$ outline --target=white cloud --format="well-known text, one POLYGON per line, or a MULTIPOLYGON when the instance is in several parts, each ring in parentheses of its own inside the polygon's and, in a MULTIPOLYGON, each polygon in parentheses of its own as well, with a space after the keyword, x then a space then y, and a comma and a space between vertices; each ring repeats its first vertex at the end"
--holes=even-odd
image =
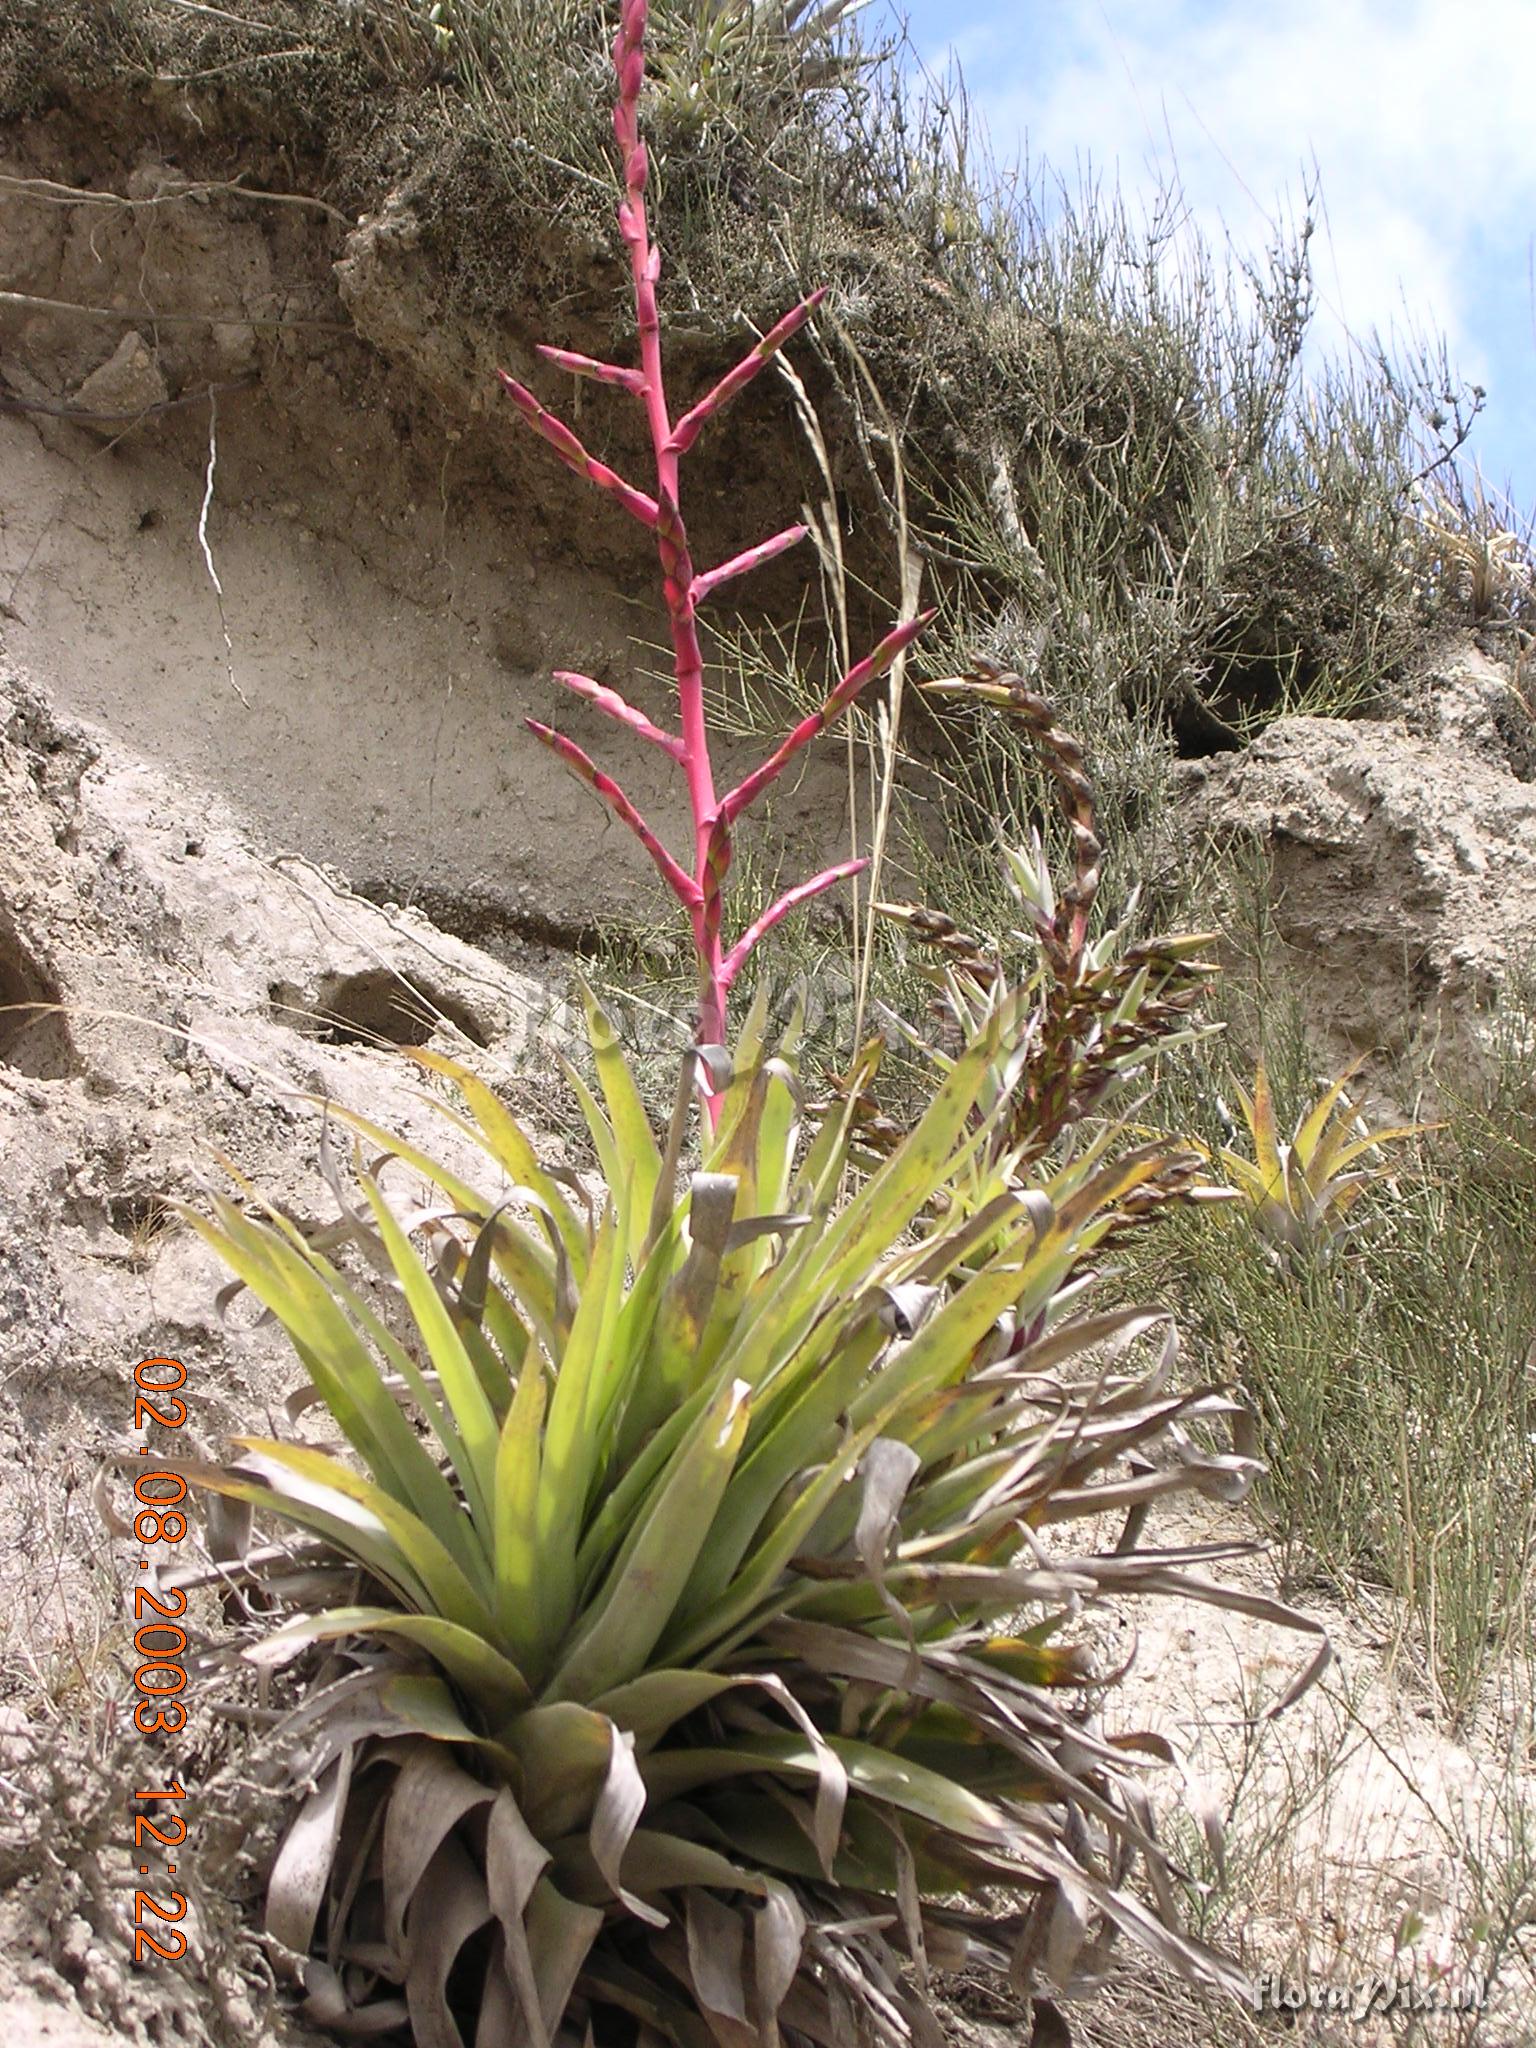
POLYGON ((1306 168, 1316 162, 1325 210, 1312 251, 1320 298, 1358 333, 1403 326, 1405 300, 1412 325, 1444 333, 1462 373, 1496 384, 1536 387, 1536 342, 1530 340, 1528 246, 1536 227, 1536 3, 1522 0, 1271 0, 1266 8, 1247 0, 1008 0, 950 38, 1003 159, 1027 136, 1030 156, 1068 173, 1081 158, 1117 175, 1127 196, 1155 193, 1174 164, 1198 225, 1217 237, 1226 226, 1243 249, 1263 247, 1267 221, 1299 202, 1306 168))

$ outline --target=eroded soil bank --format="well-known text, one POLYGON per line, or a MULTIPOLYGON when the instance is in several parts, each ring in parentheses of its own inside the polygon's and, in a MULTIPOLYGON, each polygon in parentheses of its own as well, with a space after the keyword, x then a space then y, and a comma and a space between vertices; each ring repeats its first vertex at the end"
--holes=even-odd
MULTIPOLYGON (((54 188, 84 170, 53 131, 0 163, 0 238, 11 301, 2 308, 8 402, 0 418, 0 576, 9 645, 63 710, 103 722, 130 744, 231 797, 283 846, 339 864, 370 897, 420 903, 464 936, 589 941, 597 915, 655 914, 654 878, 642 853, 523 728, 526 715, 554 718, 582 745, 610 760, 622 735, 550 681, 551 667, 572 667, 614 684, 658 713, 663 619, 620 514, 518 441, 494 405, 493 337, 465 364, 420 301, 383 225, 344 228, 328 212, 198 189, 153 155, 115 168, 123 206, 64 205, 54 188), (123 309, 117 318, 71 318, 39 300, 123 309)), ((804 852, 847 847, 845 780, 836 764, 812 764, 778 800, 772 823, 804 852)), ((627 788, 668 835, 685 822, 679 776, 661 755, 621 744, 627 788)), ((706 532, 713 501, 727 498, 727 477, 701 479, 706 532)))

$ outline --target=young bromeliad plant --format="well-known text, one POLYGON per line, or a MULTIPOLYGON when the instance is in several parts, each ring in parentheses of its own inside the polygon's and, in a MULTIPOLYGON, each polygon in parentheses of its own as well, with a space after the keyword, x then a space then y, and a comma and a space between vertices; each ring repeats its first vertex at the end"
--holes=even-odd
MULTIPOLYGON (((573 2048, 582 2041, 729 2048, 935 2041, 934 1973, 990 1969, 1035 2007, 1038 2039, 1065 2037, 1053 1996, 1094 1978, 1120 1931, 1172 1967, 1237 1993, 1235 1969, 1178 1928, 1178 1873, 1161 1844, 1144 1775, 1169 1744, 1111 1724, 1088 1620, 1094 1602, 1150 1594, 1199 1599, 1306 1627, 1289 1609, 1206 1578, 1207 1552, 1139 1548, 1148 1503, 1182 1488, 1235 1498, 1256 1467, 1211 1445, 1237 1406, 1217 1387, 1179 1388, 1166 1316, 1088 1301, 1098 1251, 1167 1188, 1168 1148, 1127 1145, 1091 1077, 1179 1023, 1164 971, 1126 974, 1088 947, 1084 858, 1063 903, 1078 1000, 993 1001, 966 1012, 922 1113, 871 1162, 858 1128, 870 1053, 840 1104, 805 1114, 793 1031, 770 1046, 761 1001, 724 1048, 724 1002, 743 953, 818 877, 724 945, 718 891, 739 809, 893 652, 891 639, 730 799, 712 795, 692 617, 700 595, 675 506, 679 428, 667 425, 637 138, 645 0, 628 0, 617 48, 620 141, 660 486, 638 509, 658 534, 676 645, 684 738, 674 741, 590 683, 579 686, 685 766, 697 822, 693 876, 646 840, 690 916, 701 961, 702 1044, 686 1056, 668 1130, 654 1132, 610 1026, 589 1001, 596 1090, 570 1072, 607 1184, 599 1198, 553 1174, 485 1079, 435 1050, 414 1050, 443 1139, 435 1153, 333 1105, 357 1139, 350 1183, 322 1145, 342 1222, 314 1237, 251 1192, 186 1216, 286 1330, 308 1381, 288 1412, 325 1411, 330 1441, 240 1438, 230 1462, 168 1461, 189 1485, 254 1514, 263 1538, 240 1559, 169 1576, 249 1593, 245 1654, 264 1669, 295 1664, 306 1693, 286 1725, 299 1806, 270 1877, 266 1932, 302 1975, 318 2023, 435 2048, 573 2048), (697 1106, 698 1167, 682 1168, 697 1106)), ((649 831, 592 768, 597 788, 641 832, 649 831)), ((596 468, 526 403, 570 461, 596 468)))
POLYGON ((1392 1175, 1392 1165, 1379 1157, 1389 1145, 1424 1136, 1438 1125, 1412 1124, 1372 1128, 1351 1101, 1347 1091, 1354 1069, 1334 1080, 1301 1115, 1290 1138, 1282 1138, 1267 1066, 1261 1056, 1256 1066, 1252 1092, 1238 1088, 1239 1106, 1252 1150, 1251 1157, 1229 1145, 1211 1149, 1189 1140, 1211 1165, 1222 1170, 1237 1198, 1231 1207, 1248 1220, 1275 1262, 1299 1255, 1333 1252, 1350 1231, 1353 1208, 1368 1187, 1392 1175))

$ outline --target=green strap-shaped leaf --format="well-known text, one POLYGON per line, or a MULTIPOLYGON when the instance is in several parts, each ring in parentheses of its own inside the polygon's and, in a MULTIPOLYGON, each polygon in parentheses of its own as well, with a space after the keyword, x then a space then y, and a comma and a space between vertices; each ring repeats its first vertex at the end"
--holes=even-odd
POLYGON ((621 1188, 627 1187, 625 1203, 627 1216, 626 1253, 638 1264, 662 1167, 661 1154, 637 1088, 611 1022, 584 982, 581 991, 593 1056, 621 1166, 621 1178, 608 1184, 615 1201, 621 1188))
POLYGON ((448 1483, 382 1380, 377 1356, 348 1319, 337 1296, 358 1311, 365 1327, 411 1385, 451 1458, 459 1446, 413 1364, 317 1255, 304 1255, 221 1200, 216 1202, 219 1224, 184 1209, 186 1220, 280 1319, 335 1422, 369 1468, 378 1484, 427 1524, 469 1573, 477 1569, 474 1533, 461 1514, 448 1483))
POLYGON ((351 1504, 378 1523, 430 1596, 424 1607, 488 1639, 494 1626, 489 1604, 489 1572, 473 1584, 449 1552, 422 1520, 402 1507, 373 1482, 351 1471, 337 1459, 309 1446, 255 1438, 237 1438, 233 1441, 284 1504, 313 1504, 333 1516, 344 1517, 343 1502, 351 1504))
MULTIPOLYGON (((548 1251, 481 1194, 430 1156, 364 1115, 333 1103, 333 1114, 444 1192, 465 1217, 484 1224, 496 1213, 494 1262, 532 1319, 541 1339, 551 1343, 554 1324, 554 1262, 548 1251)), ((541 1195, 536 1198, 541 1214, 548 1214, 557 1234, 570 1227, 580 1255, 571 1253, 562 1234, 561 1241, 568 1263, 579 1276, 586 1269, 587 1237, 567 1211, 554 1211, 541 1195)), ((435 1100, 430 1105, 449 1125, 479 1143, 478 1129, 435 1100)))
POLYGON ((634 1734, 638 1754, 654 1746, 677 1721, 742 1682, 732 1676, 697 1670, 660 1669, 652 1671, 598 1696, 592 1703, 594 1711, 607 1715, 617 1726, 634 1734))
POLYGON ((598 1448, 587 1422, 592 1385, 616 1321, 624 1283, 624 1256, 612 1207, 605 1209, 568 1339, 556 1362, 555 1382, 546 1423, 536 1505, 536 1539, 548 1613, 568 1615, 575 1604, 577 1545, 598 1448))
MULTIPOLYGON (((745 1788, 712 1788, 707 1810, 711 1820, 716 1821, 723 1841, 734 1853, 748 1855, 761 1867, 807 1883, 824 1882, 825 1875, 809 1837, 797 1816, 783 1801, 745 1788)), ((833 1882, 861 1892, 893 1897, 897 1884, 897 1863, 894 1839, 874 1808, 856 1801, 846 1816, 843 1839, 833 1866, 833 1882)), ((924 1877, 944 1879, 932 1889, 951 1891, 963 1889, 952 1871, 941 1872, 919 1860, 924 1877)), ((657 1816, 664 1821, 671 1808, 657 1816)))
POLYGON ((517 1756, 526 1783, 521 1803, 530 1827, 542 1841, 589 1826, 593 1808, 611 1765, 613 1723, 587 1706, 570 1700, 542 1704, 524 1713, 506 1729, 507 1743, 517 1756))
MULTIPOLYGON (((599 1168, 604 1182, 614 1200, 627 1181, 627 1166, 620 1142, 604 1110, 576 1068, 562 1056, 558 1061, 562 1075, 581 1109, 597 1155, 599 1168)), ((624 1218, 626 1229, 624 1240, 626 1253, 629 1249, 628 1218, 624 1218)))
POLYGON ((520 1377, 499 1439, 494 1484, 495 1615, 500 1634, 522 1666, 535 1675, 542 1672, 545 1652, 569 1623, 569 1615, 548 1611, 549 1590, 540 1567, 536 1519, 541 1450, 541 1432, 546 1404, 546 1380, 536 1360, 528 1360, 520 1377))
POLYGON ((338 1427, 380 1480, 399 1496, 407 1491, 412 1460, 408 1442, 421 1449, 408 1422, 382 1385, 362 1342, 311 1263, 276 1234, 252 1222, 222 1198, 215 1198, 216 1223, 190 1209, 183 1211, 187 1222, 305 1347, 306 1361, 338 1427))
MULTIPOLYGON (((676 1205, 644 1252, 614 1324, 608 1369, 602 1376, 593 1408, 593 1425, 597 1434, 596 1483, 604 1503, 611 1501, 614 1476, 627 1470, 646 1436, 666 1416, 676 1413, 676 1401, 662 1401, 646 1362, 654 1346, 658 1301, 677 1265, 686 1205, 676 1205)), ((588 1575, 585 1561, 578 1570, 584 1584, 588 1575)))
POLYGON ((750 1390, 739 1380, 719 1389, 678 1451, 545 1689, 550 1699, 589 1699, 639 1675, 667 1625, 702 1547, 708 1543, 711 1526, 746 1434, 750 1390))
MULTIPOLYGON (((461 1064, 443 1055, 413 1047, 409 1055, 420 1065, 447 1076, 459 1090, 474 1117, 473 1124, 452 1118, 493 1159, 514 1186, 534 1194, 555 1222, 572 1263, 583 1271, 589 1245, 585 1227, 550 1174, 540 1164, 532 1144, 515 1118, 488 1085, 461 1064)), ((447 1115, 440 1103, 433 1106, 447 1115)))
POLYGON ((761 1065, 750 1075, 747 1095, 729 1141, 713 1155, 714 1170, 731 1177, 737 1186, 733 1214, 737 1228, 720 1267, 707 1331, 700 1349, 700 1373, 708 1369, 737 1321, 746 1293, 772 1253, 771 1234, 750 1235, 750 1225, 764 1215, 764 1184, 765 1163, 764 1152, 764 1120, 776 1078, 767 1065, 761 1065))
POLYGON ((519 1766, 515 1754, 506 1745, 479 1733, 467 1723, 446 1684, 440 1678, 416 1673, 388 1677, 378 1690, 381 1704, 405 1732, 417 1733, 445 1743, 473 1745, 515 1778, 519 1766))
POLYGON ((779 1421, 748 1452, 734 1476, 677 1610, 681 1621, 706 1614, 721 1597, 782 1490, 818 1463, 838 1438, 837 1421, 888 1339, 872 1314, 841 1340, 831 1358, 817 1350, 802 1362, 789 1391, 794 1398, 779 1403, 779 1421))
POLYGON ((759 1183, 759 1207, 762 1213, 779 1213, 787 1209, 799 1123, 798 1105, 792 1072, 783 1059, 768 1062, 768 1081, 760 1127, 758 1157, 759 1183))
POLYGON ((751 1089, 753 1075, 760 1066, 767 1021, 767 984, 760 984, 735 1033, 734 1043, 728 1048, 730 1059, 729 1076, 720 1095, 713 1128, 705 1133, 702 1165, 705 1171, 730 1171, 722 1162, 724 1150, 731 1143, 751 1089))
POLYGON ((360 1181, 417 1327, 427 1347, 465 1449, 465 1464, 460 1473, 474 1521, 486 1540, 492 1525, 491 1508, 498 1432, 496 1418, 452 1316, 424 1264, 394 1216, 376 1182, 365 1174, 360 1181))
POLYGON ((499 1426, 510 1406, 512 1381, 495 1347, 489 1342, 481 1328, 458 1317, 456 1326, 482 1391, 491 1409, 494 1422, 499 1426))
POLYGON ((1001 1258, 968 1280, 948 1298, 908 1342, 891 1355, 849 1406, 850 1418, 857 1428, 878 1417, 896 1432, 901 1411, 941 1387, 961 1381, 969 1369, 976 1346, 1020 1296, 1028 1278, 1030 1260, 1022 1268, 1001 1258))
POLYGON ((704 1606, 695 1598, 687 1615, 681 1615, 661 1647, 669 1662, 710 1664, 722 1658, 746 1624, 777 1610, 792 1596, 793 1588, 782 1584, 790 1564, 879 1431, 878 1423, 863 1431, 846 1433, 830 1460, 814 1473, 783 1515, 773 1521, 718 1599, 704 1606))
POLYGON ((409 1615, 388 1608, 358 1606, 332 1609, 321 1615, 297 1619, 242 1653, 245 1659, 261 1668, 279 1668, 312 1644, 359 1635, 376 1635, 404 1641, 427 1651, 459 1689, 484 1711, 492 1728, 531 1701, 530 1690, 519 1668, 472 1631, 436 1616, 409 1615))
POLYGON ((685 1260, 670 1281, 659 1305, 646 1354, 644 1393, 653 1418, 668 1411, 706 1378, 710 1362, 704 1351, 704 1332, 716 1300, 739 1191, 735 1177, 717 1173, 697 1173, 691 1177, 688 1211, 689 1248, 685 1260))
POLYGON ((759 1897, 766 1896, 768 1882, 760 1873, 744 1868, 710 1846, 675 1835, 646 1828, 636 1828, 630 1837, 623 1857, 623 1875, 628 1886, 635 1892, 652 1895, 691 1886, 707 1886, 740 1891, 759 1897))
MULTIPOLYGON (((361 1135, 372 1140, 382 1152, 396 1158, 441 1191, 467 1216, 480 1221, 488 1217, 494 1206, 476 1189, 456 1175, 439 1160, 362 1113, 330 1100, 327 1104, 329 1112, 361 1135)), ((443 1104, 433 1101, 429 1105, 449 1123, 473 1136, 473 1130, 443 1104)))
MULTIPOLYGON (((503 1214, 487 1227, 492 1231, 492 1262, 499 1279, 551 1359, 559 1356, 559 1305, 557 1299, 557 1261, 548 1246, 540 1242, 522 1223, 503 1214)), ((560 1256, 568 1273, 570 1269, 562 1239, 560 1256)), ((487 1314, 491 1314, 491 1296, 487 1298, 487 1314)))
POLYGON ((957 1149, 974 1149, 981 1135, 964 1138, 966 1122, 975 1104, 980 1082, 996 1050, 991 1026, 957 1062, 913 1131, 828 1227, 804 1231, 781 1263, 779 1283, 738 1344, 729 1346, 723 1358, 733 1372, 758 1386, 771 1360, 778 1334, 772 1309, 781 1293, 803 1298, 809 1289, 834 1295, 851 1284, 903 1231, 946 1179, 957 1149))
POLYGON ((493 1284, 487 1290, 482 1319, 484 1330, 495 1347, 501 1367, 510 1380, 515 1380, 531 1355, 536 1370, 539 1366, 536 1355, 531 1353, 531 1337, 528 1325, 501 1289, 493 1284))
MULTIPOLYGON (((1319 1146, 1335 1110, 1341 1103, 1349 1083, 1358 1070, 1361 1063, 1357 1061, 1324 1090, 1297 1129, 1294 1142, 1294 1152, 1310 1183, 1319 1146)), ((1348 1120, 1346 1116, 1340 1119, 1347 1126, 1348 1120)))
POLYGON ((679 1443, 683 1440, 712 1396, 713 1389, 704 1386, 662 1420, 628 1464, 621 1479, 611 1488, 581 1541, 577 1562, 577 1580, 584 1588, 607 1567, 608 1560, 632 1528, 643 1502, 666 1468, 679 1443))
POLYGON ((765 1042, 768 1023, 769 990, 767 982, 763 981, 756 987, 751 1000, 736 1029, 734 1044, 732 1048, 733 1060, 738 1071, 750 1071, 758 1064, 765 1042))
POLYGON ((175 1472, 195 1488, 247 1503, 259 1511, 290 1521, 324 1539, 342 1555, 356 1561, 397 1594, 404 1603, 421 1611, 433 1611, 433 1592, 415 1568, 414 1560, 393 1540, 381 1519, 343 1496, 304 1497, 258 1478, 243 1476, 230 1469, 194 1460, 165 1460, 163 1468, 175 1472))
MULTIPOLYGON (((454 1472, 461 1475, 468 1458, 453 1412, 410 1353, 383 1322, 367 1299, 355 1291, 329 1263, 312 1254, 310 1262, 354 1322, 372 1355, 365 1369, 377 1377, 385 1367, 397 1375, 410 1391, 418 1409, 430 1426, 454 1472)), ((402 1503, 421 1516, 477 1579, 486 1561, 488 1547, 424 1445, 417 1444, 427 1471, 417 1467, 412 1495, 402 1503)), ((380 1256, 389 1263, 380 1241, 380 1256)))
POLYGON ((864 1450, 881 1434, 901 1435, 901 1413, 937 1387, 964 1376, 974 1347, 1016 1297, 1020 1283, 1019 1269, 999 1264, 971 1280, 890 1359, 848 1407, 849 1429, 833 1458, 778 1522, 769 1527, 719 1597, 705 1601, 702 1587, 691 1599, 676 1640, 669 1638, 666 1648, 676 1662, 702 1657, 708 1644, 711 1657, 760 1607, 771 1608, 780 1579, 811 1534, 864 1450))
MULTIPOLYGON (((1006 1851, 1018 1832, 1001 1809, 949 1779, 871 1744, 831 1735, 827 1742, 846 1770, 851 1790, 984 1846, 1006 1851)), ((652 1800, 659 1805, 697 1789, 755 1773, 815 1779, 821 1770, 812 1744, 803 1734, 754 1732, 728 1748, 705 1747, 654 1751, 640 1766, 652 1800)))

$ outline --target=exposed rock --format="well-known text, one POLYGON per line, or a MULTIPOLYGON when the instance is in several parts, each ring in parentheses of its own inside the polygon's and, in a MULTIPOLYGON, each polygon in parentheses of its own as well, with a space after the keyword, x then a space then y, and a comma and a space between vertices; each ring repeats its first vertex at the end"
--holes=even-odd
POLYGON ((1401 691, 1400 714, 1411 732, 1456 755, 1471 758, 1529 783, 1536 779, 1536 712, 1515 668, 1492 660, 1472 644, 1458 643, 1438 660, 1423 667, 1401 691))
POLYGON ((72 401, 86 426, 110 439, 121 433, 123 426, 163 405, 170 393, 154 350, 134 329, 127 330, 111 356, 82 382, 72 401))
POLYGON ((1278 720, 1246 751, 1184 764, 1177 773, 1184 822, 1226 850, 1261 850, 1270 863, 1269 914, 1309 995, 1313 1021, 1355 1055, 1455 1050, 1463 1059, 1475 1053, 1482 1023, 1504 987, 1536 961, 1536 786, 1517 775, 1523 741, 1508 676, 1473 654, 1449 666, 1441 686, 1426 688, 1414 725, 1299 717, 1278 720))

